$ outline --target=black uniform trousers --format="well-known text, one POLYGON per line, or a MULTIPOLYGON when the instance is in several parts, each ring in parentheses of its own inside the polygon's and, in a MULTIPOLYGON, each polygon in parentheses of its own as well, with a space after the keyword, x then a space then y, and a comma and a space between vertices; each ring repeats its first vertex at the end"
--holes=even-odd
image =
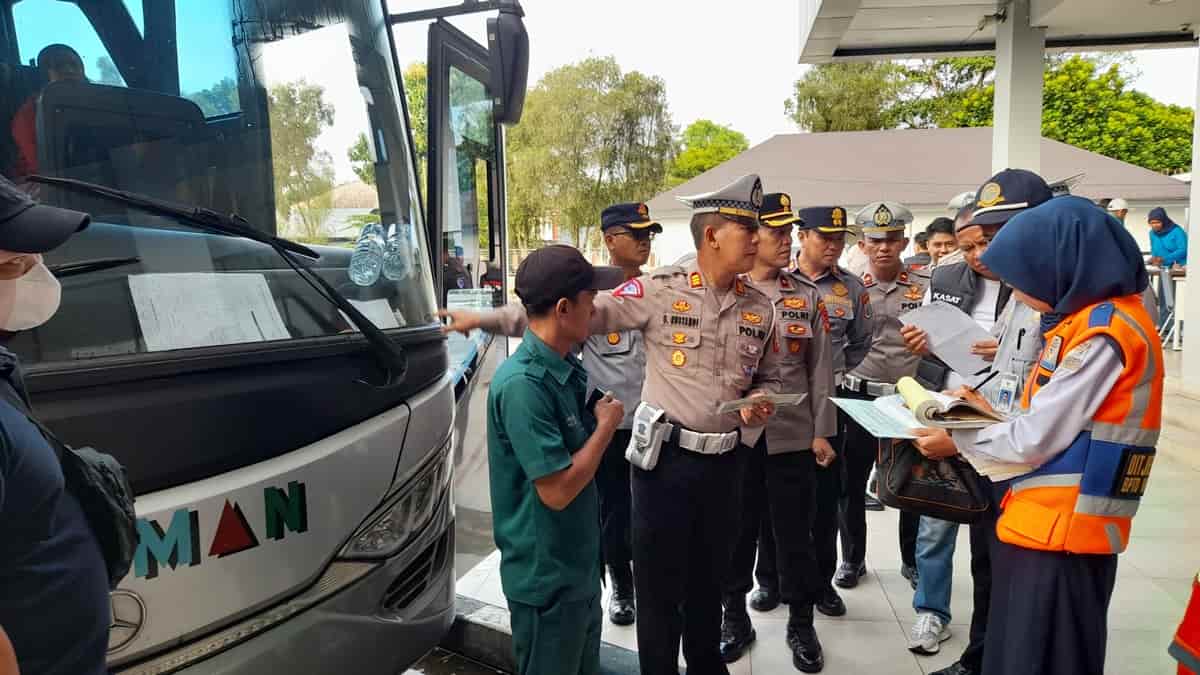
MULTIPOLYGON (((846 418, 845 413, 838 409, 838 434, 828 441, 839 455, 828 467, 815 466, 816 490, 812 529, 812 543, 820 582, 816 588, 818 600, 822 592, 833 590, 832 580, 836 572, 838 557, 837 543, 838 533, 838 522, 845 464, 841 456, 842 432, 846 418)), ((776 562, 776 545, 772 530, 763 512, 759 532, 757 562, 754 568, 754 577, 760 587, 778 590, 780 586, 779 574, 776 562)), ((738 566, 738 553, 735 548, 734 564, 738 566)), ((732 588, 730 592, 749 592, 732 588)), ((747 488, 751 485, 748 479, 747 488)))
MULTIPOLYGON (((1117 556, 1074 554, 1027 549, 998 541, 993 530, 991 556, 993 574, 982 671, 987 675, 1101 675, 1104 671, 1107 636, 1107 616, 1117 571, 1117 556)), ((1008 484, 997 483, 995 494, 1002 495, 1008 484)), ((973 616, 972 639, 975 631, 973 616)))
POLYGON ((770 560, 772 564, 778 559, 778 579, 768 579, 780 591, 783 601, 795 605, 811 604, 820 585, 818 568, 812 541, 812 527, 816 504, 816 461, 811 450, 770 455, 764 434, 753 448, 742 448, 745 455, 741 531, 734 549, 730 574, 725 588, 727 593, 743 595, 751 590, 756 549, 760 560, 758 574, 763 571, 761 562, 765 551, 771 551, 770 560))
MULTIPOLYGON (((845 417, 846 425, 843 431, 843 443, 838 452, 845 463, 845 480, 840 508, 840 529, 843 561, 855 564, 865 561, 866 544, 865 492, 872 467, 876 462, 878 450, 878 440, 852 419, 845 417)), ((902 560, 904 564, 915 568, 916 541, 919 524, 919 514, 901 511, 899 522, 899 543, 902 560)), ((839 397, 873 401, 874 397, 839 387, 839 397)))
POLYGON ((632 467, 633 518, 632 527, 635 587, 639 608, 637 625, 640 671, 643 675, 678 675, 677 661, 681 639, 689 675, 728 675, 719 652, 722 613, 721 594, 728 572, 734 539, 730 534, 739 526, 744 446, 720 455, 702 455, 665 442, 657 466, 651 472, 632 467))
MULTIPOLYGON (((982 672, 991 595, 992 583, 991 553, 997 539, 995 531, 998 514, 998 498, 992 498, 987 515, 980 521, 970 526, 971 570, 973 585, 973 605, 968 644, 960 658, 960 662, 974 673, 982 672)), ((994 489, 986 477, 980 477, 990 490, 994 489)))
POLYGON ((631 541, 631 517, 632 503, 630 483, 630 465, 624 455, 630 441, 631 431, 626 429, 616 431, 603 456, 595 478, 599 496, 601 522, 602 550, 605 564, 622 569, 629 569, 632 558, 631 541))

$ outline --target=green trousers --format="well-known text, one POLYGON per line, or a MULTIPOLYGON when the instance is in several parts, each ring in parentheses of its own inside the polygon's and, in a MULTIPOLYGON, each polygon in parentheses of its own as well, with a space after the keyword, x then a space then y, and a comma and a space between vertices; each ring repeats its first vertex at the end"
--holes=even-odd
POLYGON ((598 590, 589 600, 557 601, 547 606, 537 607, 509 600, 513 644, 518 675, 594 675, 598 673, 602 623, 601 596, 598 590))

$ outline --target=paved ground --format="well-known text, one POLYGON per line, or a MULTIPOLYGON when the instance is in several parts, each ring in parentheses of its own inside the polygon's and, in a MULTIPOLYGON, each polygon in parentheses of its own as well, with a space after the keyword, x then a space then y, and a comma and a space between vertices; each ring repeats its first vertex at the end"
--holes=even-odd
MULTIPOLYGON (((1175 377, 1169 377, 1164 432, 1148 493, 1137 518, 1129 551, 1122 555, 1109 619, 1110 632, 1106 673, 1113 675, 1174 673, 1166 649, 1190 593, 1190 580, 1200 566, 1200 451, 1200 402, 1179 396, 1175 377)), ((818 618, 818 631, 826 652, 826 674, 922 675, 952 662, 964 647, 971 606, 971 585, 966 528, 961 530, 955 558, 952 629, 954 636, 937 656, 919 657, 907 652, 905 638, 913 618, 911 587, 899 574, 896 510, 869 514, 868 574, 858 588, 843 592, 849 615, 838 619, 818 618)), ((458 517, 468 532, 473 549, 460 552, 458 593, 504 607, 497 569, 498 555, 489 553, 490 514, 486 512, 486 467, 476 463, 473 475, 460 474, 456 482, 460 503, 469 502, 466 515, 461 507, 458 517)), ((750 610, 759 638, 749 655, 730 668, 735 675, 794 672, 784 641, 786 607, 764 614, 750 610)), ((635 630, 605 623, 604 640, 636 650, 635 630)), ((1167 357, 1168 373, 1178 373, 1179 353, 1170 352, 1167 357)), ((478 671, 446 670, 470 675, 478 671)))

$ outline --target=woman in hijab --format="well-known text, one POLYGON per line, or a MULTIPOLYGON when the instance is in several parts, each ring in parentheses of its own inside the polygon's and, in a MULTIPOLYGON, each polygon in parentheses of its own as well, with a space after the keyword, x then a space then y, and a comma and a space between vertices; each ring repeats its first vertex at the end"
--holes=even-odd
POLYGON ((1151 229, 1150 237, 1151 249, 1151 263, 1164 267, 1171 267, 1177 264, 1186 266, 1187 260, 1187 233, 1168 216, 1164 208, 1156 207, 1148 214, 1148 223, 1151 229))
MULTIPOLYGON (((1013 288, 1013 296, 1041 312, 1045 346, 1022 394, 1023 415, 979 430, 954 430, 952 438, 936 432, 917 439, 922 452, 934 458, 956 454, 1012 464, 1021 475, 995 484, 1001 507, 992 556, 993 583, 983 672, 992 675, 1101 675, 1104 670, 1107 607, 1114 587, 1118 553, 1127 547, 1130 525, 1152 466, 1160 423, 1163 373, 1161 346, 1140 297, 1148 279, 1137 244, 1121 224, 1085 199, 1064 195, 1013 217, 991 242, 981 261, 1013 288)), ((958 393, 985 407, 985 399, 962 388, 958 393)))

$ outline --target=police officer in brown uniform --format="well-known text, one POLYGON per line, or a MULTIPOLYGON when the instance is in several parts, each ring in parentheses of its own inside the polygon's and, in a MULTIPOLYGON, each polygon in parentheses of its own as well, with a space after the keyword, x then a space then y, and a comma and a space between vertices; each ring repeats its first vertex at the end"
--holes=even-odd
MULTIPOLYGON (((837 265, 852 232, 846 210, 840 206, 818 206, 801 209, 798 214, 803 220, 798 232, 802 249, 796 260, 796 272, 816 284, 821 293, 831 323, 831 339, 834 351, 833 366, 836 381, 840 382, 845 374, 858 366, 870 350, 872 341, 873 317, 868 293, 860 278, 837 265)), ((817 471, 817 506, 814 518, 813 539, 822 585, 815 609, 828 616, 843 616, 846 612, 846 606, 832 585, 838 559, 837 546, 839 506, 842 494, 845 457, 838 456, 833 463, 817 471)), ((838 410, 838 434, 831 442, 834 448, 841 448, 846 415, 838 410)), ((763 569, 767 557, 761 550, 758 571, 763 569)), ((764 587, 760 574, 760 591, 764 587)), ((751 605, 755 606, 755 597, 751 597, 751 605)))
MULTIPOLYGON (((750 174, 715 192, 683 199, 694 208, 691 229, 698 257, 684 266, 669 266, 630 280, 614 292, 597 295, 592 326, 594 335, 636 329, 644 336, 647 362, 641 402, 635 414, 633 437, 627 456, 632 463, 634 577, 639 609, 637 626, 640 668, 643 675, 677 675, 680 638, 691 675, 728 674, 720 655, 721 593, 734 542, 727 534, 737 528, 740 499, 739 427, 765 424, 775 409, 766 399, 747 404, 732 412, 719 413, 718 405, 753 394, 779 392, 782 353, 771 349, 775 322, 772 300, 739 277, 753 267, 758 245, 758 213, 762 203, 761 180, 750 174)), ((448 330, 468 331, 477 327, 514 336, 522 324, 520 307, 512 306, 482 315, 453 311, 448 330)))
POLYGON ((811 536, 816 494, 816 470, 834 460, 834 451, 827 439, 836 433, 836 411, 829 399, 834 390, 833 362, 828 320, 816 285, 785 269, 790 266, 792 229, 799 220, 792 211, 788 194, 776 193, 765 195, 760 217, 760 239, 755 267, 743 278, 774 301, 777 324, 776 337, 769 348, 781 354, 782 393, 807 395, 801 405, 780 407, 767 427, 746 427, 741 431, 746 455, 741 530, 726 586, 720 653, 727 663, 738 660, 756 636, 746 609, 746 594, 752 587, 752 572, 761 532, 771 531, 781 591, 790 608, 787 641, 796 667, 805 672, 819 672, 823 666, 822 650, 813 625, 813 607, 821 582, 811 536))
MULTIPOLYGON (((843 378, 839 390, 840 396, 868 400, 895 393, 895 384, 901 377, 914 375, 920 358, 908 351, 901 333, 900 315, 921 306, 929 279, 923 272, 907 269, 900 257, 908 243, 904 227, 913 220, 907 207, 894 202, 874 202, 856 213, 856 223, 861 229, 863 238, 858 245, 868 257, 868 268, 862 279, 867 291, 873 316, 873 336, 870 350, 861 363, 843 378)), ((841 513, 842 564, 835 577, 835 583, 842 588, 853 588, 865 573, 866 526, 864 496, 868 477, 877 457, 878 440, 851 419, 846 419, 841 455, 846 463, 846 478, 841 513)), ((915 575, 915 544, 919 516, 900 512, 900 546, 903 563, 901 572, 911 580, 915 575)))

